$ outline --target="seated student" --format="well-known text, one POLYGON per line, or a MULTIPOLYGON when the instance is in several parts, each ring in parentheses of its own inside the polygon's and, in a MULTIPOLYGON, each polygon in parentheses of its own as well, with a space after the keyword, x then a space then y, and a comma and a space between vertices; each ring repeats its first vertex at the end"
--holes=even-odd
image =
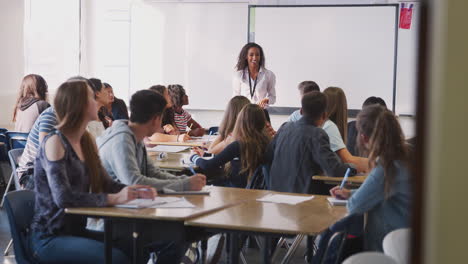
MULTIPOLYGON (((35 164, 34 176, 36 200, 33 219, 31 224, 30 249, 38 263, 104 263, 104 244, 96 240, 89 238, 85 230, 86 218, 66 217, 64 208, 75 207, 102 207, 125 203, 138 197, 155 198, 156 190, 148 186, 128 186, 112 181, 102 168, 93 139, 85 129, 88 122, 97 119, 97 110, 93 92, 84 81, 64 82, 58 89, 54 103, 59 123, 56 131, 48 135, 41 144, 35 164), (141 191, 141 187, 148 188, 141 191)), ((115 247, 112 251, 113 262, 118 263, 129 263, 129 258, 120 250, 115 247)), ((131 233, 128 233, 127 244, 131 243, 131 233)))
POLYGON ((271 121, 269 113, 267 109, 265 108, 264 107, 264 112, 266 120, 266 130, 270 137, 273 138, 276 134, 276 132, 271 125, 271 121))
POLYGON ((14 108, 12 121, 15 122, 15 131, 29 133, 34 123, 38 117, 44 110, 50 106, 47 101, 47 97, 48 87, 46 82, 40 75, 30 74, 23 78, 17 100, 14 108))
POLYGON ((186 133, 187 129, 190 128, 189 136, 203 136, 205 133, 205 129, 193 119, 189 113, 183 109, 183 106, 189 104, 189 100, 184 88, 180 85, 176 84, 174 85, 169 85, 168 88, 171 99, 173 106, 175 123, 180 133, 186 133))
POLYGON ((240 112, 244 106, 250 104, 250 100, 243 96, 234 96, 229 102, 224 113, 223 118, 219 127, 219 134, 210 145, 208 149, 208 153, 216 154, 220 153, 226 146, 233 142, 232 135, 236 121, 240 112))
POLYGON ((368 172, 368 161, 366 158, 358 157, 351 155, 345 145, 347 137, 347 120, 348 114, 346 97, 342 89, 337 87, 329 87, 322 92, 327 96, 327 111, 328 117, 322 128, 323 128, 329 137, 332 151, 336 152, 343 162, 347 163, 351 163, 355 165, 358 172, 368 172))
POLYGON ((410 173, 408 167, 408 151, 401 128, 397 119, 393 113, 380 105, 372 105, 364 108, 357 117, 358 140, 360 145, 369 155, 369 159, 372 169, 365 182, 356 190, 341 189, 337 186, 330 190, 332 196, 349 200, 347 206, 349 214, 362 214, 367 213, 367 222, 364 234, 364 246, 367 251, 382 251, 382 242, 386 234, 396 229, 409 227, 410 219, 411 196, 409 183, 410 179, 410 173))
POLYGON ((344 164, 335 153, 331 150, 328 136, 324 130, 320 128, 326 119, 326 113, 327 97, 322 93, 314 91, 308 93, 303 96, 301 109, 302 117, 299 121, 293 122, 287 122, 283 124, 270 144, 266 156, 267 163, 271 164, 268 184, 269 188, 275 191, 302 193, 316 193, 324 191, 318 188, 318 184, 312 183, 312 175, 319 175, 324 171, 328 176, 339 177, 343 177, 350 164, 344 164))
POLYGON ((159 190, 165 187, 178 191, 187 190, 200 190, 206 184, 206 177, 200 173, 190 177, 184 176, 175 176, 171 174, 163 172, 156 168, 148 158, 143 139, 154 134, 161 126, 163 112, 167 103, 163 96, 149 90, 141 90, 132 95, 130 102, 130 110, 131 112, 129 121, 121 120, 114 121, 113 125, 97 138, 97 143, 101 159, 104 167, 112 178, 126 184, 141 184, 150 185, 159 190))
POLYGON ((33 189, 34 180, 32 180, 34 168, 34 164, 40 144, 46 136, 50 133, 55 130, 55 126, 57 125, 57 121, 54 108, 51 106, 41 113, 39 117, 36 120, 28 136, 24 151, 19 160, 18 165, 17 172, 21 186, 26 189, 33 189))
MULTIPOLYGON (((106 106, 110 104, 111 97, 109 93, 109 89, 106 89, 100 79, 94 78, 90 78, 89 81, 94 92, 96 101, 98 105, 98 117, 105 130, 112 125, 113 118, 106 109, 106 106)), ((95 134, 90 131, 94 135, 98 135, 94 137, 98 137, 103 131, 99 131, 95 134)), ((90 130, 94 128, 93 122, 88 126, 90 130)), ((101 126, 95 127, 100 130, 101 126)))
MULTIPOLYGON (((298 88, 301 98, 307 93, 309 92, 316 91, 320 91, 320 89, 317 83, 313 81, 304 81, 300 83, 299 82, 298 88)), ((287 121, 287 122, 298 121, 302 116, 299 108, 299 110, 294 111, 289 117, 287 121)))
POLYGON ((147 139, 150 141, 163 142, 167 142, 171 141, 176 142, 184 142, 190 140, 190 136, 186 133, 180 133, 175 123, 174 118, 174 112, 172 108, 172 103, 170 95, 168 90, 165 86, 161 85, 154 85, 148 89, 160 94, 166 99, 167 103, 166 108, 163 115, 162 124, 162 130, 153 134, 152 136, 147 139))
POLYGON ((243 107, 239 114, 232 134, 233 142, 228 145, 219 154, 208 160, 203 159, 203 150, 200 148, 195 148, 197 154, 191 155, 190 160, 203 170, 208 170, 218 168, 228 163, 227 170, 228 175, 226 185, 232 187, 238 187, 243 188, 247 185, 248 181, 255 171, 263 162, 265 151, 270 140, 270 138, 266 130, 266 118, 263 110, 259 105, 253 104, 249 104, 243 107))
POLYGON ((129 117, 127 107, 124 101, 121 99, 116 98, 114 94, 113 88, 110 84, 106 83, 102 83, 107 90, 109 94, 110 98, 110 103, 107 107, 108 112, 112 113, 113 120, 118 120, 123 119, 128 120, 129 117))
MULTIPOLYGON (((354 156, 360 156, 358 152, 356 143, 357 139, 357 136, 356 121, 354 120, 349 122, 348 123, 347 141, 346 145, 349 152, 354 156)), ((373 96, 371 96, 365 100, 362 106, 362 108, 366 108, 365 107, 370 105, 377 104, 384 106, 385 108, 387 107, 385 102, 382 98, 373 96)))

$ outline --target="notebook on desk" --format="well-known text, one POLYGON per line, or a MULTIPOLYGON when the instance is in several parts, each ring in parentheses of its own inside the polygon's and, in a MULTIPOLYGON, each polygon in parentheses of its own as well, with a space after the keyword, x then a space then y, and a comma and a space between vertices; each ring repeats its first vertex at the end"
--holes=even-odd
POLYGON ((328 202, 332 205, 335 206, 346 206, 348 202, 348 200, 336 199, 338 198, 331 197, 327 197, 328 202))

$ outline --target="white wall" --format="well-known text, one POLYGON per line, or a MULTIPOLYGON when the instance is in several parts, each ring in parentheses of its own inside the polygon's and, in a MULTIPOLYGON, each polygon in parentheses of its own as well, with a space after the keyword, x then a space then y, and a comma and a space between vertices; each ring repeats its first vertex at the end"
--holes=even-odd
POLYGON ((14 104, 19 86, 23 76, 24 70, 23 39, 23 29, 24 3, 20 0, 0 0, 0 78, 1 82, 0 89, 0 127, 11 127, 11 121, 14 104))

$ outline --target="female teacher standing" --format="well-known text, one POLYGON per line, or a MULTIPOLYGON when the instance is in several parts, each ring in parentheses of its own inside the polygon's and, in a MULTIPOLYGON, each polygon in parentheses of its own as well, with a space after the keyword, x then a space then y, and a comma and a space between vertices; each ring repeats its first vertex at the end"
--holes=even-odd
POLYGON ((239 55, 235 73, 233 77, 233 92, 234 96, 238 95, 242 95, 250 99, 252 103, 255 103, 264 108, 269 105, 274 104, 276 100, 276 95, 275 88, 276 78, 273 72, 265 68, 265 58, 262 47, 255 43, 247 43, 242 49, 239 55))

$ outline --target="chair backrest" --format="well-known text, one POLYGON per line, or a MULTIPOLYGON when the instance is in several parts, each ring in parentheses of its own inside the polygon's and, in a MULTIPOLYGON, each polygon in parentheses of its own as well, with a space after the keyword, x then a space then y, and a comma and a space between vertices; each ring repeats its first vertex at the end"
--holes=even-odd
POLYGON ((30 227, 34 213, 35 196, 34 191, 24 190, 9 192, 5 198, 5 206, 9 221, 11 235, 13 240, 13 244, 15 253, 15 258, 18 264, 27 263, 34 263, 34 261, 31 257, 29 246, 30 227))
POLYGON ((7 141, 7 146, 8 150, 14 149, 17 148, 24 148, 26 144, 29 133, 17 132, 13 132, 9 131, 5 133, 7 141))
POLYGON ((20 187, 19 178, 17 174, 16 170, 18 167, 19 158, 20 158, 24 150, 24 148, 16 148, 18 149, 13 149, 8 152, 9 159, 12 170, 12 177, 14 177, 14 179, 16 190, 18 190, 22 187, 20 187))
POLYGON ((265 178, 266 180, 266 175, 265 175, 267 172, 265 166, 266 165, 260 165, 255 171, 252 176, 250 180, 247 184, 246 189, 266 189, 266 183, 265 178))
POLYGON ((395 260, 388 256, 382 253, 376 252, 363 252, 354 255, 346 259, 343 263, 344 264, 373 264, 377 263, 382 264, 398 264, 395 260))
POLYGON ((390 256, 394 259, 400 264, 404 264, 408 263, 409 251, 410 228, 401 228, 388 233, 385 237, 383 241, 383 249, 385 254, 390 256))
POLYGON ((7 131, 7 129, 1 128, 0 129, 0 142, 4 145, 0 144, 0 161, 6 161, 8 160, 7 155, 7 147, 8 143, 7 142, 7 138, 5 134, 7 131))
POLYGON ((208 134, 215 135, 213 134, 218 133, 219 127, 217 126, 212 126, 214 127, 210 127, 208 130, 208 134))

